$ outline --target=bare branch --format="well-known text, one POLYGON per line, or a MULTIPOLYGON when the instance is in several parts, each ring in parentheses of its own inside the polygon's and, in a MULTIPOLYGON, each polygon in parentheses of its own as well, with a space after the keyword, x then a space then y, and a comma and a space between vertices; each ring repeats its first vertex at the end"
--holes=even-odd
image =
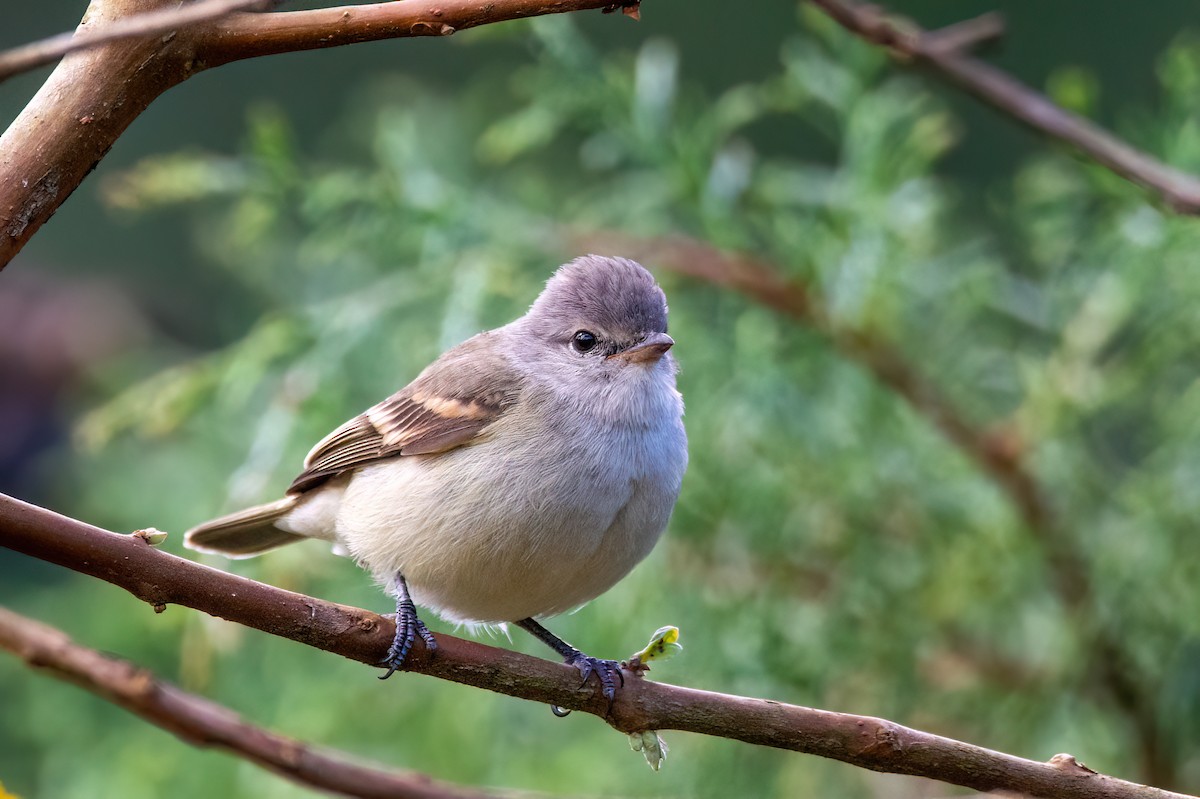
POLYGON ((906 25, 902 27, 893 23, 879 7, 846 0, 811 0, 815 5, 848 30, 868 42, 889 48, 904 59, 931 69, 980 99, 1036 130, 1070 145, 1118 175, 1155 193, 1175 212, 1187 215, 1200 215, 1200 179, 1175 169, 1139 150, 1090 121, 1055 104, 1044 95, 1021 83, 1002 71, 964 53, 962 49, 946 46, 947 36, 906 25))
MULTIPOLYGON (((174 35, 126 37, 71 54, 62 60, 33 99, 0 138, 0 269, 6 266, 99 162, 132 121, 160 94, 206 68, 244 58, 372 40, 448 34, 462 29, 537 15, 593 9, 637 9, 635 0, 493 0, 483 3, 466 0, 407 0, 297 12, 237 13, 215 20, 170 26, 174 35)), ((93 3, 87 24, 102 32, 174 5, 166 0, 125 0, 121 3, 93 3)))
POLYGON ((462 30, 496 22, 549 14, 618 7, 637 9, 638 2, 614 3, 610 0, 510 0, 506 2, 482 3, 459 0, 406 0, 401 3, 395 2, 265 14, 241 13, 222 18, 197 29, 195 35, 201 58, 210 66, 237 60, 294 51, 332 47, 384 39, 425 36, 446 36, 462 30))
POLYGON ((1095 595, 1085 553, 1062 525, 1037 480, 1024 461, 1024 446, 1013 430, 981 430, 893 344, 869 330, 843 329, 832 323, 822 303, 802 284, 783 278, 774 267, 746 255, 722 252, 703 242, 683 237, 644 239, 613 232, 602 232, 575 238, 585 251, 618 251, 678 273, 741 292, 760 303, 793 318, 817 332, 847 358, 861 365, 939 430, 1003 490, 1045 553, 1054 592, 1080 622, 1080 634, 1090 644, 1092 662, 1109 697, 1137 730, 1144 772, 1165 783, 1173 779, 1173 770, 1161 744, 1153 697, 1154 691, 1115 631, 1102 625, 1095 607, 1095 595))
POLYGON ((32 667, 79 686, 172 733, 194 746, 219 748, 308 787, 356 797, 376 799, 483 799, 491 795, 434 781, 426 775, 381 770, 354 763, 345 756, 319 752, 307 744, 249 724, 224 707, 163 682, 146 670, 73 643, 65 633, 0 607, 0 647, 9 650, 32 667))
MULTIPOLYGON (((983 791, 1004 789, 1038 797, 1073 799, 1183 799, 1183 795, 1126 782, 1091 771, 1064 754, 1042 764, 902 726, 888 721, 656 683, 630 676, 611 709, 599 691, 578 685, 578 672, 570 667, 444 635, 437 635, 438 651, 432 655, 418 640, 409 665, 413 671, 530 700, 593 713, 620 731, 682 730, 818 755, 877 771, 922 776, 983 791)), ((160 610, 177 603, 372 665, 383 658, 395 628, 391 621, 367 611, 329 603, 215 570, 156 550, 141 535, 117 535, 0 494, 0 545, 114 583, 160 610)))
POLYGON ((265 9, 271 4, 271 0, 199 0, 194 3, 171 7, 136 15, 93 29, 82 26, 78 32, 68 32, 0 52, 0 83, 12 76, 58 60, 70 52, 91 48, 123 39, 150 36, 169 32, 183 26, 224 16, 232 12, 258 8, 265 9))
POLYGON ((1004 18, 996 12, 990 12, 980 16, 949 25, 936 30, 927 32, 922 35, 922 41, 924 46, 932 49, 963 52, 981 45, 1002 36, 1005 30, 1004 18))

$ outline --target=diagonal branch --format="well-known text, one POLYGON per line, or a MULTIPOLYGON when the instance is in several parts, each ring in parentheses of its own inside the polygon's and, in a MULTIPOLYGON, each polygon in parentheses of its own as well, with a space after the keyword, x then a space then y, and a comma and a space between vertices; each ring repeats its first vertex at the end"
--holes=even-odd
POLYGON ((92 48, 123 39, 151 36, 169 32, 184 26, 221 17, 236 11, 267 8, 273 0, 198 0, 191 4, 170 7, 131 16, 96 29, 82 29, 78 32, 68 32, 0 52, 0 83, 12 76, 56 61, 71 52, 92 48))
POLYGON ((888 48, 905 59, 929 68, 976 97, 1037 131, 1066 143, 1118 175, 1160 196, 1169 208, 1179 214, 1200 215, 1200 179, 1171 167, 1141 151, 1087 119, 1058 106, 1045 96, 998 69, 965 53, 963 46, 945 46, 951 37, 923 30, 906 22, 902 27, 892 22, 879 6, 860 4, 851 0, 811 0, 815 4, 846 29, 870 43, 888 48))
MULTIPOLYGON (((599 692, 578 685, 578 672, 570 667, 440 634, 433 656, 418 639, 409 666, 412 671, 543 703, 594 713, 620 731, 682 730, 823 756, 877 771, 922 776, 983 791, 1003 789, 1033 796, 1069 799, 1185 799, 1182 795, 1127 782, 1093 772, 1068 755, 1059 755, 1044 764, 901 726, 886 720, 788 705, 778 702, 696 690, 630 677, 611 708, 599 692)), ((156 550, 141 535, 118 535, 0 494, 0 545, 114 583, 161 610, 168 604, 180 604, 372 665, 383 659, 394 630, 393 622, 368 611, 329 603, 212 569, 156 550)))
POLYGON ((485 799, 491 794, 436 782, 424 774, 386 771, 357 764, 342 755, 323 753, 306 744, 247 723, 226 708, 165 683, 146 670, 74 643, 65 633, 0 607, 0 648, 9 650, 31 667, 77 685, 178 736, 192 745, 220 748, 303 785, 340 794, 367 799, 485 799))
POLYGON ((610 231, 575 237, 585 250, 615 251, 724 288, 733 289, 811 328, 849 359, 861 365, 929 421, 1000 487, 1045 553, 1054 592, 1077 619, 1091 621, 1080 626, 1091 647, 1092 661, 1110 698, 1136 729, 1144 772, 1156 781, 1170 782, 1175 775, 1161 741, 1155 710, 1154 689, 1122 642, 1118 633, 1100 622, 1086 556, 1056 514, 1036 478, 1024 461, 1022 448, 1008 434, 978 429, 894 344, 868 330, 843 329, 833 324, 820 301, 804 285, 784 278, 771 266, 746 255, 722 252, 705 243, 682 236, 646 239, 610 231))

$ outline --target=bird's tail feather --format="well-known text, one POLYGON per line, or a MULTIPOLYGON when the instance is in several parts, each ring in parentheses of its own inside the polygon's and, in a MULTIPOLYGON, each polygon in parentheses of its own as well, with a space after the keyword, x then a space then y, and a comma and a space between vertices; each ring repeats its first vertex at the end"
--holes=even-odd
POLYGON ((298 495, 289 495, 275 502, 250 508, 203 523, 187 531, 184 540, 185 546, 199 551, 220 554, 233 558, 249 557, 274 548, 303 539, 304 537, 278 528, 274 524, 295 507, 299 499, 298 495))

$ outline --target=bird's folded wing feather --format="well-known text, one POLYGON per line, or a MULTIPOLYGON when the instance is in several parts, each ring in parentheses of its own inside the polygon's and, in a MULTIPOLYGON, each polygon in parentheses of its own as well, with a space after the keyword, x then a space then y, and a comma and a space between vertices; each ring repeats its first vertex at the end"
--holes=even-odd
POLYGON ((482 334, 445 353, 404 389, 342 425, 315 446, 305 459, 305 469, 292 483, 288 493, 304 492, 343 472, 389 457, 443 452, 469 443, 477 438, 515 403, 520 390, 519 376, 501 355, 496 334, 482 334))

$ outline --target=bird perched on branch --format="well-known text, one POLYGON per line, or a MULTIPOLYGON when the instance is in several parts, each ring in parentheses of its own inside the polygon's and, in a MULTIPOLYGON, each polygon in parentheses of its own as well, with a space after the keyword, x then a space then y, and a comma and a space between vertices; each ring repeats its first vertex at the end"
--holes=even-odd
POLYGON ((587 680, 594 673, 610 702, 623 675, 617 662, 589 657, 555 636, 536 620, 580 607, 613 586, 652 550, 671 514, 687 462, 682 399, 676 388, 665 296, 648 271, 629 259, 588 255, 561 266, 525 315, 499 329, 481 333, 444 353, 405 388, 342 425, 315 446, 283 499, 201 524, 188 532, 184 543, 195 549, 241 558, 308 537, 336 542, 388 587, 397 601, 396 635, 386 658, 387 676, 402 666, 418 634, 433 651, 436 641, 417 614, 415 604, 431 608, 448 621, 474 623, 516 623, 553 648, 587 680))

